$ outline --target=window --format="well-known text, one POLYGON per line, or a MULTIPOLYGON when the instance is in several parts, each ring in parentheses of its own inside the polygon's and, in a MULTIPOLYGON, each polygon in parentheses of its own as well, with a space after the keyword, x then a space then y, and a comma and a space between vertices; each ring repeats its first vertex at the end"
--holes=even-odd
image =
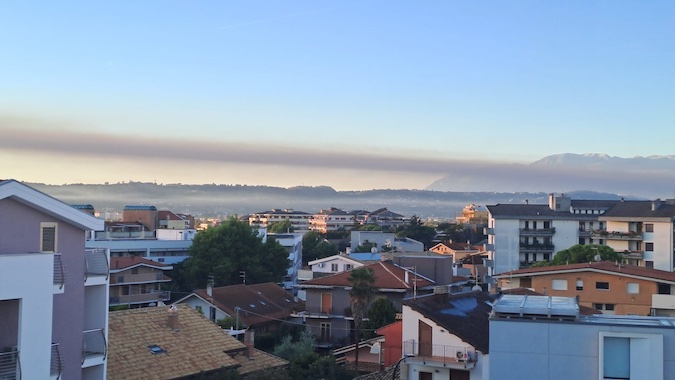
POLYGON ((671 294, 671 286, 668 284, 659 283, 658 286, 658 294, 671 294))
POLYGON ((153 354, 159 354, 164 353, 167 351, 157 345, 151 345, 147 347, 152 353, 153 354))
POLYGON ((214 322, 216 321, 216 309, 214 307, 210 307, 210 320, 214 322))
POLYGON ((557 279, 553 279, 552 282, 552 287, 551 285, 552 290, 556 290, 565 291, 567 290, 567 280, 557 279))
POLYGON ((652 242, 647 242, 649 243, 645 243, 645 251, 650 251, 648 252, 654 251, 654 243, 652 242))
POLYGON ((603 346, 603 379, 630 379, 630 338, 616 337, 604 337, 603 346))
POLYGON ((594 303, 593 306, 594 309, 599 310, 603 310, 604 306, 603 304, 599 303, 594 303))
POLYGON ((331 264, 331 271, 333 272, 337 272, 338 270, 338 264, 331 264))
POLYGON ((576 282, 576 290, 579 291, 583 291, 583 280, 581 279, 577 279, 576 282))
POLYGON ((329 323, 321 323, 320 326, 320 341, 325 342, 330 341, 331 337, 331 324, 329 323))
POLYGON ((353 264, 344 264, 344 270, 347 271, 351 270, 353 266, 351 265, 353 264))
POLYGON ((607 332, 599 332, 599 379, 649 379, 664 378, 663 366, 664 340, 662 334, 650 334, 607 332))
POLYGON ((639 283, 629 283, 631 282, 627 283, 627 293, 630 294, 639 294, 639 283))
POLYGON ((605 310, 610 311, 614 311, 615 307, 615 305, 613 304, 605 304, 605 310))
POLYGON ((57 223, 45 222, 40 224, 41 231, 40 236, 41 241, 40 250, 42 252, 57 252, 57 223))
POLYGON ((643 226, 645 227, 645 232, 649 233, 653 233, 654 231, 654 225, 651 223, 647 223, 643 226))
POLYGON ((608 290, 610 289, 609 282, 596 282, 595 288, 599 290, 608 290))

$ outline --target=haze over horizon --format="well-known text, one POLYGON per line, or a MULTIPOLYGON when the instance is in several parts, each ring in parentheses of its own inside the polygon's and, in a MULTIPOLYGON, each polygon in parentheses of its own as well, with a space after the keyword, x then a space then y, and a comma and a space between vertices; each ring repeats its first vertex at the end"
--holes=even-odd
MULTIPOLYGON (((467 3, 438 1, 419 3, 306 1, 241 3, 165 1, 161 4, 126 2, 95 3, 75 0, 55 3, 3 2, 0 6, 0 84, 0 178, 52 184, 122 182, 249 184, 285 187, 327 185, 339 190, 394 189, 423 189, 452 172, 516 178, 523 166, 548 156, 565 153, 599 153, 620 157, 674 155, 669 142, 675 138, 675 25, 675 2, 659 1, 646 3, 568 2, 467 3)), ((583 169, 574 178, 601 180, 597 171, 583 169)), ((613 184, 621 169, 602 173, 613 184)), ((638 173, 642 181, 651 181, 650 173, 638 173)))

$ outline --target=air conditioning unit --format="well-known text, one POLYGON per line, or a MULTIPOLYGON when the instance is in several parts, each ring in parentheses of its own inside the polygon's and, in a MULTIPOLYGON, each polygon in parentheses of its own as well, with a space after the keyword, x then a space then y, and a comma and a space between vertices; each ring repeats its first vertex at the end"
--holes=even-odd
POLYGON ((456 357, 458 361, 463 362, 467 360, 467 354, 462 350, 458 350, 456 353, 456 357))

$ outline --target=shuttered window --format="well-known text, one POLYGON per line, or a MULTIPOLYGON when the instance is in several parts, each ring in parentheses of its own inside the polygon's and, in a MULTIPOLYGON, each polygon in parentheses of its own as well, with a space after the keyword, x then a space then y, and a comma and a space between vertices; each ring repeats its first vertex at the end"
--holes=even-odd
POLYGON ((41 224, 41 239, 40 252, 57 252, 57 223, 52 223, 45 222, 41 224))

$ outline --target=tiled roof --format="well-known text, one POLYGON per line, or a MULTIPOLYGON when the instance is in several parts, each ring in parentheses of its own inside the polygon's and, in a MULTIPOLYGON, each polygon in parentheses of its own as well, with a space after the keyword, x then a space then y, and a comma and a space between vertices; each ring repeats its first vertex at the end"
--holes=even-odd
POLYGON ((404 305, 408 306, 425 317, 430 319, 450 333, 458 337, 484 354, 488 354, 489 348, 489 315, 492 310, 491 304, 494 300, 491 296, 481 291, 473 291, 468 293, 450 294, 433 294, 403 301, 404 305))
POLYGON ((167 324, 169 307, 144 308, 110 312, 109 319, 109 344, 107 378, 111 380, 118 379, 122 380, 145 379, 152 380, 175 379, 206 372, 229 368, 239 368, 240 373, 247 373, 272 367, 285 366, 287 362, 256 350, 253 359, 241 360, 238 356, 246 357, 245 345, 229 335, 218 326, 205 318, 198 312, 180 304, 178 310, 179 330, 172 330, 167 324), (148 346, 157 345, 166 352, 153 354, 148 346), (233 358, 234 353, 240 353, 233 358))
POLYGON ((212 288, 212 298, 208 296, 205 289, 200 289, 194 292, 231 316, 236 314, 236 307, 240 308, 239 316, 243 323, 248 326, 269 323, 277 319, 288 318, 293 311, 303 311, 305 307, 303 300, 295 300, 293 295, 274 283, 264 283, 260 284, 246 285, 242 284, 212 288))
POLYGON ((143 265, 161 268, 171 269, 172 266, 137 256, 131 256, 127 257, 110 257, 110 270, 120 270, 128 268, 139 265, 143 265))
POLYGON ((675 205, 673 204, 662 201, 626 201, 624 202, 617 202, 616 205, 604 213, 600 218, 611 217, 618 217, 663 218, 670 218, 675 216, 675 205), (652 206, 653 202, 656 202, 658 206, 655 210, 652 210, 652 206))
POLYGON ((571 202, 571 206, 576 209, 608 209, 621 201, 617 200, 576 200, 572 199, 571 202))
MULTIPOLYGON (((499 204, 495 205, 488 205, 487 208, 493 217, 516 216, 548 216, 553 217, 561 214, 565 214, 565 212, 558 212, 551 210, 549 206, 544 204, 499 204)), ((570 214, 568 211, 566 214, 570 214)))
POLYGON ((656 269, 617 263, 609 261, 603 261, 601 262, 575 263, 573 264, 521 269, 509 272, 505 272, 495 276, 497 278, 518 277, 538 275, 545 275, 564 272, 582 272, 586 271, 601 272, 612 274, 624 275, 639 277, 649 280, 670 282, 675 283, 675 273, 656 269))
MULTIPOLYGON (((408 282, 405 281, 405 274, 406 270, 388 261, 386 262, 378 262, 360 267, 363 268, 369 268, 373 270, 375 278, 375 282, 373 286, 379 289, 394 289, 409 290, 413 288, 413 281, 415 277, 414 273, 408 273, 408 282)), ((300 286, 301 288, 306 285, 350 287, 351 285, 348 279, 352 271, 347 271, 328 276, 319 278, 304 282, 300 286)), ((432 281, 417 274, 417 287, 420 288, 435 284, 432 281)))

